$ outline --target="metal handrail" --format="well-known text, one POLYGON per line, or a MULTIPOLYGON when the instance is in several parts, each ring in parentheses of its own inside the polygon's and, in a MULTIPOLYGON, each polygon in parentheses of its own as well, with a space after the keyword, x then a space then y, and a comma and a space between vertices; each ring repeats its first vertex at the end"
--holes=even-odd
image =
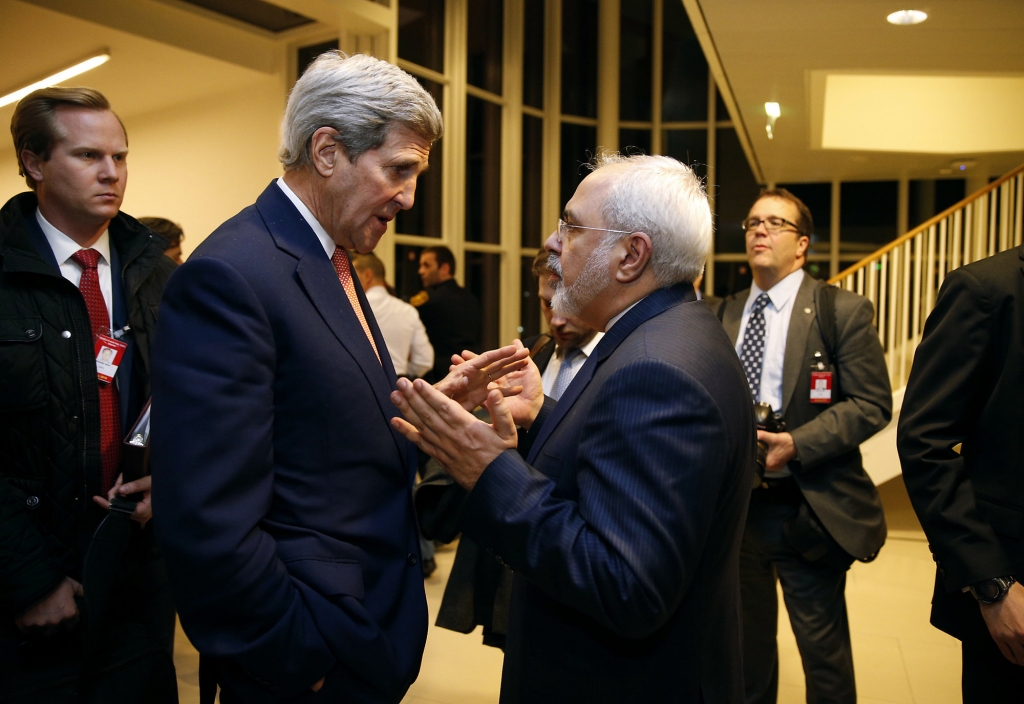
POLYGON ((905 386, 912 358, 922 334, 925 320, 933 308, 936 294, 946 274, 958 267, 1021 244, 1024 227, 1024 164, 938 215, 908 232, 829 280, 833 284, 867 297, 875 307, 875 325, 886 354, 891 384, 895 390, 905 386))

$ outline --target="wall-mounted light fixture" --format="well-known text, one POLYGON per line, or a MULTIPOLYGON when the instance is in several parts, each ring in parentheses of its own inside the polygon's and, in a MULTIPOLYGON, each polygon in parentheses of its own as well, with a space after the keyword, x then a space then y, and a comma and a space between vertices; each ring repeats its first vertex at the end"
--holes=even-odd
POLYGON ((776 119, 781 115, 779 102, 765 102, 765 110, 768 117, 768 121, 766 125, 766 130, 768 139, 774 139, 774 127, 776 119))
POLYGON ((892 24, 897 25, 912 25, 919 24, 925 21, 928 17, 926 12, 918 10, 901 10, 887 15, 887 21, 892 24))
POLYGON ((87 59, 55 73, 41 80, 7 94, 0 98, 0 107, 16 102, 33 91, 55 85, 106 63, 110 58, 109 50, 102 50, 101 52, 87 59))

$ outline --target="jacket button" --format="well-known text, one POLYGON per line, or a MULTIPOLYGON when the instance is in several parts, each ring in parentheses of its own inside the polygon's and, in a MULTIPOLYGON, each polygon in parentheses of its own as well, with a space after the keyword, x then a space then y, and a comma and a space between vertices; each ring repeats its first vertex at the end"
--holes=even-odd
POLYGON ((33 339, 38 336, 38 332, 36 330, 32 329, 27 329, 29 330, 25 330, 25 334, 28 339, 33 339))
POLYGON ((61 333, 62 338, 67 339, 68 339, 72 336, 71 335, 70 331, 66 330, 61 333))
POLYGON ((407 555, 407 564, 411 566, 417 564, 418 560, 418 558, 413 554, 411 553, 407 555))
POLYGON ((29 509, 33 509, 37 508, 40 502, 39 498, 36 496, 30 496, 26 498, 25 504, 29 509))

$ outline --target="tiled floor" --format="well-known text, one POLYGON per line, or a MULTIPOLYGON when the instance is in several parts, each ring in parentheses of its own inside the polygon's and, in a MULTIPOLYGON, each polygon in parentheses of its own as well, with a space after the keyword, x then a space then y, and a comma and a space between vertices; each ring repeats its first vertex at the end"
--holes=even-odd
MULTIPOLYGON (((929 603, 935 567, 917 521, 910 508, 900 477, 880 487, 890 529, 889 540, 877 559, 869 564, 855 563, 848 577, 847 594, 860 704, 946 704, 960 701, 960 666, 959 643, 928 625, 929 603)), ((479 633, 466 635, 431 627, 420 676, 404 700, 406 704, 489 704, 497 701, 502 660, 501 651, 483 646, 479 633)), ((779 639, 780 659, 780 704, 801 704, 804 700, 804 684, 800 660, 784 609, 780 609, 779 639)), ((180 630, 176 650, 181 703, 192 704, 198 701, 197 656, 180 630)), ((438 571, 425 583, 431 619, 433 623, 455 552, 450 547, 437 553, 438 571)))

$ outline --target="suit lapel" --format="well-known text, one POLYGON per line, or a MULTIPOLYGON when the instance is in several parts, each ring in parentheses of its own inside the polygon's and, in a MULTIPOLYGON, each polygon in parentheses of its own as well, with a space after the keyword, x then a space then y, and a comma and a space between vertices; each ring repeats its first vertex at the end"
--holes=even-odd
POLYGON ((639 302, 607 332, 564 392, 533 444, 526 462, 532 464, 542 447, 577 400, 593 378, 597 367, 612 354, 626 337, 643 323, 673 306, 681 303, 697 300, 691 284, 684 282, 671 287, 657 290, 639 302))
POLYGON ((732 299, 727 302, 722 319, 722 323, 730 340, 735 348, 742 320, 742 315, 749 293, 749 289, 735 295, 732 299))
MULTIPOLYGON (((337 340, 356 361, 386 418, 390 419, 398 413, 388 397, 394 388, 394 371, 383 339, 355 273, 351 273, 360 302, 381 356, 380 361, 374 352, 339 280, 333 265, 316 235, 302 216, 276 184, 272 182, 258 199, 256 205, 278 247, 298 259, 295 275, 309 299, 337 340)), ((404 459, 408 459, 406 442, 392 429, 392 434, 404 459)))
POLYGON ((816 320, 815 305, 815 291, 818 284, 817 280, 805 273, 804 278, 794 300, 786 342, 783 372, 782 399, 782 408, 787 409, 801 373, 806 371, 803 366, 809 333, 816 320))

